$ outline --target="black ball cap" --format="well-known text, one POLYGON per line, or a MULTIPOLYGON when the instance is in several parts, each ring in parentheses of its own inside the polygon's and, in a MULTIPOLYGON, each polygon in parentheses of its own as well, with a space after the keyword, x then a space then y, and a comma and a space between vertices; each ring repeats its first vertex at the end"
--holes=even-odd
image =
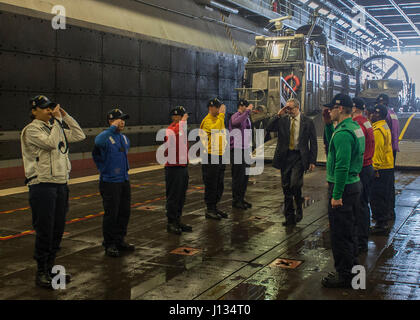
POLYGON ((243 106, 247 107, 249 106, 249 102, 247 100, 243 99, 241 99, 240 101, 239 99, 238 106, 244 105, 243 106))
POLYGON ((384 103, 384 104, 388 104, 389 102, 389 96, 386 94, 381 94, 377 97, 376 102, 377 104, 384 103))
POLYGON ((173 115, 178 115, 182 116, 186 113, 186 109, 182 106, 177 106, 171 110, 170 113, 171 117, 173 115))
POLYGON ((116 108, 114 109, 113 109, 107 113, 107 120, 113 120, 120 119, 125 120, 129 118, 129 115, 123 113, 121 109, 116 108))
POLYGON ((356 97, 354 99, 353 97, 353 102, 355 107, 361 110, 365 110, 366 107, 366 103, 365 102, 362 98, 356 97))
POLYGON ((223 103, 219 98, 215 98, 211 100, 208 103, 208 107, 213 106, 217 107, 218 109, 223 103))
POLYGON ((353 103, 352 99, 348 95, 340 93, 340 94, 335 95, 329 104, 324 104, 324 106, 329 108, 331 109, 335 107, 333 106, 341 106, 349 108, 351 108, 353 107, 353 103))
POLYGON ((33 109, 39 108, 44 109, 50 107, 48 108, 54 109, 57 105, 57 103, 55 103, 49 100, 46 96, 40 95, 37 96, 29 100, 30 108, 33 109))
POLYGON ((370 105, 366 107, 366 111, 371 114, 374 113, 375 113, 375 106, 371 105, 370 105))
POLYGON ((378 113, 381 119, 385 119, 387 117, 388 111, 386 107, 382 105, 379 104, 374 107, 374 113, 378 113))

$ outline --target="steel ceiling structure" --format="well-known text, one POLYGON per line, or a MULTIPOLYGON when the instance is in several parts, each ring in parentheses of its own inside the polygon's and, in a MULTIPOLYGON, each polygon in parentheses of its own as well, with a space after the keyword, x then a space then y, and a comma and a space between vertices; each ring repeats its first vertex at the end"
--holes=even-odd
POLYGON ((400 46, 401 50, 414 49, 420 50, 420 0, 328 0, 348 15, 356 18, 361 17, 360 12, 365 13, 365 19, 366 27, 377 36, 378 40, 391 50, 398 50, 400 46))
MULTIPOLYGON (((273 2, 276 2, 278 7, 282 10, 281 14, 291 14, 295 17, 294 11, 299 11, 298 15, 301 16, 300 10, 318 11, 325 21, 329 21, 337 28, 358 39, 368 45, 380 50, 386 49, 395 50, 408 50, 412 49, 420 51, 420 0, 273 0, 194 0, 197 2, 211 6, 217 3, 230 7, 238 13, 255 22, 262 24, 273 18, 273 2), (283 8, 288 8, 285 13, 283 8)), ((308 21, 296 21, 296 17, 290 21, 286 21, 285 25, 294 29, 300 24, 304 24, 308 21)))

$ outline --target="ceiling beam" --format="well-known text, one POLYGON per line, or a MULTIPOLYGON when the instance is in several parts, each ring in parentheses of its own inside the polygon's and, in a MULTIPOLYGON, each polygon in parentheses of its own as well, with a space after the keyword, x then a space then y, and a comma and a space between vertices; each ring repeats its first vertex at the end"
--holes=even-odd
POLYGON ((366 16, 377 24, 377 25, 382 27, 392 38, 396 40, 398 48, 401 40, 385 26, 374 17, 362 7, 352 0, 346 0, 350 3, 361 12, 366 15, 366 16))
POLYGON ((420 31, 417 27, 412 21, 405 13, 395 2, 394 0, 388 0, 395 8, 403 17, 417 33, 420 37, 420 31))
MULTIPOLYGON (((389 14, 387 15, 383 14, 385 15, 375 15, 376 18, 402 18, 401 15, 397 14, 393 15, 389 14)), ((420 16, 420 13, 416 13, 414 14, 407 14, 407 16, 420 16)))
MULTIPOLYGON (((401 23, 397 23, 393 22, 395 23, 383 23, 383 25, 388 26, 405 26, 409 25, 409 23, 405 23, 399 22, 401 23)), ((420 24, 420 22, 418 23, 415 24, 420 24)))

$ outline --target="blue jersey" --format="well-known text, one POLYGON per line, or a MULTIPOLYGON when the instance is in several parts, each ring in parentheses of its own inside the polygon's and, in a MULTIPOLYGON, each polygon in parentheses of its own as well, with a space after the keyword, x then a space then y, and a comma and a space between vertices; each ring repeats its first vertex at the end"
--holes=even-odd
POLYGON ((130 145, 129 139, 124 135, 117 131, 117 127, 112 125, 101 133, 95 138, 95 147, 92 153, 93 158, 100 173, 100 180, 107 182, 123 182, 129 180, 128 173, 129 167, 128 158, 127 156, 130 145))

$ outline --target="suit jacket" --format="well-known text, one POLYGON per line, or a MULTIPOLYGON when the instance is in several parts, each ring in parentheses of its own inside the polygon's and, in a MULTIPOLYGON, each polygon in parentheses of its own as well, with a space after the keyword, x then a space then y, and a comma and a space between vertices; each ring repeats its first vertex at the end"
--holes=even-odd
MULTIPOLYGON (((297 148, 300 152, 301 157, 305 172, 308 169, 310 164, 315 164, 317 157, 317 140, 315 127, 312 119, 301 114, 300 119, 299 139, 297 148)), ((283 168, 286 163, 290 139, 290 120, 289 116, 283 116, 279 117, 276 115, 270 120, 266 130, 270 132, 277 132, 278 138, 276 149, 273 161, 273 167, 279 169, 283 168)))

